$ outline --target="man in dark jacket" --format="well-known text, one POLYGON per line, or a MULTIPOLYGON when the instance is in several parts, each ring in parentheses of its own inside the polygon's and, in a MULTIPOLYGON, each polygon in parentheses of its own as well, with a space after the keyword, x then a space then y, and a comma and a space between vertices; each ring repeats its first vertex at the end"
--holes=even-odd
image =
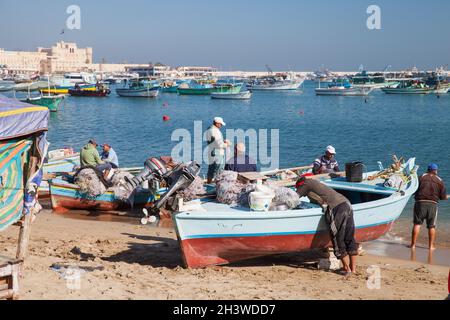
POLYGON ((325 209, 325 215, 333 245, 335 256, 342 261, 344 274, 348 275, 356 272, 356 257, 358 254, 358 246, 355 240, 355 226, 352 207, 348 199, 328 186, 314 179, 308 179, 303 176, 298 180, 296 185, 297 191, 300 197, 308 196, 312 202, 319 204, 325 209))
POLYGON ((234 157, 229 160, 225 166, 225 171, 234 171, 239 173, 250 172, 257 172, 257 166, 255 160, 251 159, 246 153, 246 148, 244 143, 238 143, 235 147, 234 157))
POLYGON ((438 175, 438 166, 433 163, 428 166, 428 172, 420 177, 418 190, 415 195, 414 218, 414 227, 412 233, 411 249, 415 249, 417 240, 423 222, 426 221, 429 232, 429 250, 435 250, 436 225, 438 210, 438 205, 440 200, 448 200, 448 198, 445 185, 443 181, 438 175))

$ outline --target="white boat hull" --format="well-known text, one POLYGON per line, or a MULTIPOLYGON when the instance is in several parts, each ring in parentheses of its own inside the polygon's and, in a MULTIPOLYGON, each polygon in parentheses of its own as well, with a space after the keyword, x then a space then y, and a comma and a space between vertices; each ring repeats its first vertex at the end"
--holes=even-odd
POLYGON ((159 92, 159 90, 151 89, 136 89, 138 90, 130 89, 119 89, 119 88, 115 90, 117 94, 122 97, 137 97, 150 98, 154 98, 158 96, 159 92))
POLYGON ((246 100, 251 99, 252 95, 252 92, 250 91, 244 91, 246 92, 234 93, 212 93, 211 96, 212 99, 216 99, 235 100, 246 100))
POLYGON ((264 84, 259 85, 257 84, 252 86, 252 90, 269 90, 267 91, 274 90, 298 90, 301 86, 303 84, 304 80, 301 80, 297 81, 289 81, 288 83, 284 83, 264 84))
POLYGON ((354 87, 352 88, 319 88, 315 89, 316 95, 323 96, 366 96, 370 94, 374 89, 370 87, 354 87))

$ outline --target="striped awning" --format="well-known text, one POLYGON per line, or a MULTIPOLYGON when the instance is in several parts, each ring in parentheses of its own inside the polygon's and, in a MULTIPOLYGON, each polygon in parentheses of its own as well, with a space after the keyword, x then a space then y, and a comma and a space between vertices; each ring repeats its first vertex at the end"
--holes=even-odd
POLYGON ((24 174, 24 165, 28 160, 30 150, 34 140, 28 139, 19 139, 17 140, 13 140, 0 142, 0 232, 19 220, 22 216, 24 205, 24 192, 25 187, 24 174))

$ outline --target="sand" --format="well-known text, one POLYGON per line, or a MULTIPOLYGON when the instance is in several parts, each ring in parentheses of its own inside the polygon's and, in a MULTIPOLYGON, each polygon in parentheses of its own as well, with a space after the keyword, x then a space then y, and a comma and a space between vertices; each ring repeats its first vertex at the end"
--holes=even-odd
MULTIPOLYGON (((359 257, 358 275, 346 278, 332 272, 317 270, 311 255, 296 254, 267 257, 229 266, 193 270, 183 268, 181 255, 174 229, 155 228, 128 223, 69 219, 43 210, 33 225, 29 251, 29 257, 26 261, 21 284, 21 299, 218 299, 337 299, 433 299, 442 300, 447 297, 448 267, 427 265, 422 263, 370 255, 359 257), (57 267, 71 266, 83 269, 79 281, 71 282, 52 269, 52 265, 57 267), (380 288, 368 288, 368 284, 376 285, 378 281, 370 281, 371 270, 380 270, 380 288), (379 269, 368 269, 372 265, 379 269)), ((0 255, 15 255, 18 227, 12 227, 0 234, 0 255)))

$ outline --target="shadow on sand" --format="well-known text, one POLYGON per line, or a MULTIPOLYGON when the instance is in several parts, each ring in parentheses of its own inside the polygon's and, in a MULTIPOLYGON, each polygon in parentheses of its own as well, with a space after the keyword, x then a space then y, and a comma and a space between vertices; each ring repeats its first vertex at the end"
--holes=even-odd
MULTIPOLYGON (((124 233, 122 234, 136 240, 151 242, 145 243, 129 242, 128 249, 111 256, 102 258, 104 261, 115 262, 123 262, 131 264, 135 263, 155 267, 163 267, 171 269, 184 266, 182 254, 177 240, 169 238, 163 237, 124 233)), ((285 266, 299 268, 317 269, 317 261, 323 257, 323 251, 319 250, 313 250, 307 252, 269 256, 251 259, 240 262, 227 265, 229 267, 239 268, 244 267, 285 266)))

